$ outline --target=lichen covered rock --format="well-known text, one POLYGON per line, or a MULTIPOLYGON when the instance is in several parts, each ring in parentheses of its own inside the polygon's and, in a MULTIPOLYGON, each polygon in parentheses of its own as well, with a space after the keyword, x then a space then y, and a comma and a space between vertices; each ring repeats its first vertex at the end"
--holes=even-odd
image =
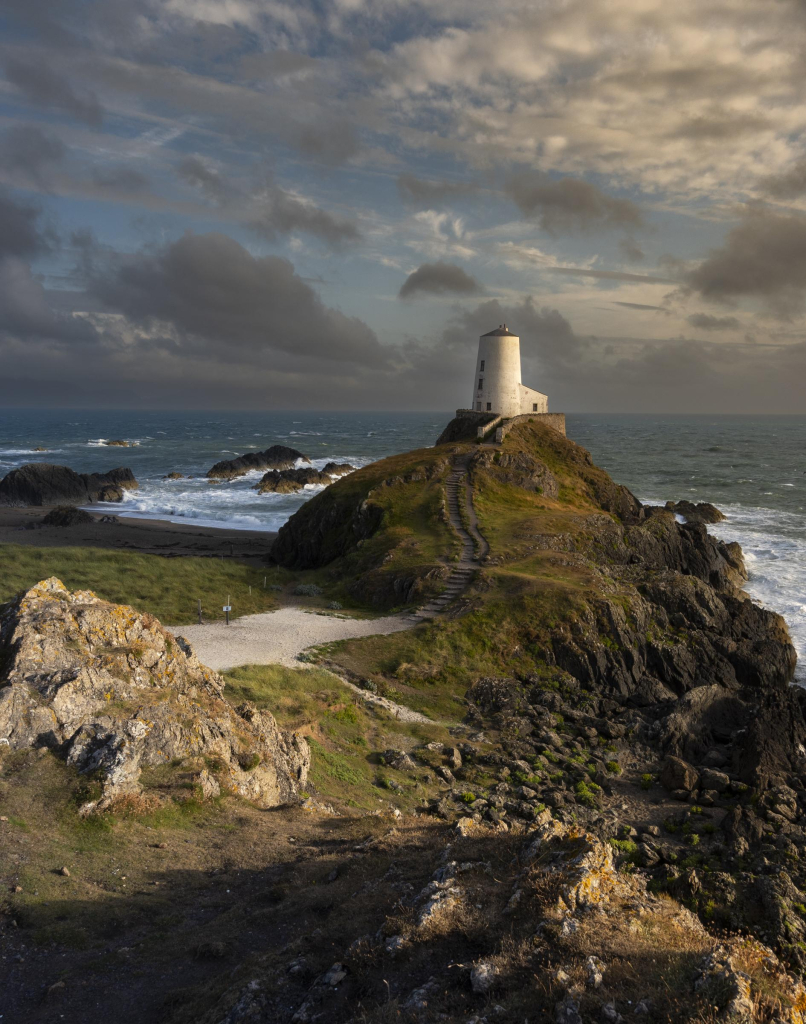
POLYGON ((42 581, 4 609, 0 624, 0 741, 15 749, 44 745, 60 751, 82 772, 97 772, 104 785, 99 810, 117 796, 138 790, 141 767, 159 765, 177 758, 206 757, 218 765, 217 783, 223 791, 241 795, 266 808, 295 801, 306 779, 311 755, 303 737, 280 730, 271 714, 246 703, 234 710, 223 697, 224 683, 221 677, 199 662, 186 642, 167 633, 155 618, 126 606, 109 604, 88 591, 69 592, 57 578, 42 581))

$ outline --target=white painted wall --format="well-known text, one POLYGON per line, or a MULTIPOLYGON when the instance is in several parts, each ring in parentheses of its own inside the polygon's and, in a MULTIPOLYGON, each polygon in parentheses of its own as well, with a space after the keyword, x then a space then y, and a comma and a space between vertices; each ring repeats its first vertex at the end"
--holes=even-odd
POLYGON ((524 386, 521 382, 520 340, 517 335, 503 335, 480 336, 470 409, 483 412, 492 412, 508 418, 530 412, 544 413, 548 411, 548 400, 546 395, 524 386))

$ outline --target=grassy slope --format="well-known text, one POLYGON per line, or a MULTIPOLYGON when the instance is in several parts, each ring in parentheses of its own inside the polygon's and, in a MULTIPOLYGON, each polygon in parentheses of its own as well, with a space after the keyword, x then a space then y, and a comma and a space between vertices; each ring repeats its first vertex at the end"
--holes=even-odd
MULTIPOLYGON (((549 550, 547 538, 556 538, 558 547, 570 547, 576 542, 585 543, 585 516, 603 513, 597 495, 613 485, 606 473, 578 456, 580 450, 550 428, 526 422, 512 431, 503 442, 503 452, 526 451, 547 464, 560 484, 556 500, 500 481, 488 473, 477 473, 474 483, 474 505, 481 530, 490 543, 492 561, 471 593, 471 612, 459 618, 433 621, 409 632, 344 642, 328 653, 332 660, 360 676, 372 677, 379 685, 403 686, 420 696, 403 702, 417 708, 430 701, 456 699, 479 676, 543 671, 542 646, 546 637, 561 622, 573 619, 589 601, 601 595, 603 580, 582 558, 562 550, 549 550)), ((608 595, 612 598, 619 590, 607 583, 608 595)), ((462 445, 463 450, 474 451, 475 445, 462 445)))
MULTIPOLYGON (((90 589, 104 599, 115 603, 133 605, 137 610, 151 612, 165 624, 189 624, 197 619, 197 601, 201 599, 205 620, 223 618, 222 608, 229 594, 235 615, 266 611, 278 606, 275 592, 263 586, 267 570, 236 561, 207 558, 173 558, 92 548, 41 548, 13 545, 0 545, 0 603, 7 601, 44 578, 55 575, 70 589, 90 589)), ((274 581, 269 571, 269 585, 274 581)))
MULTIPOLYGON (((292 523, 294 536, 305 539, 307 533, 317 533, 319 524, 325 521, 334 523, 322 539, 320 551, 333 551, 333 556, 319 573, 320 578, 329 582, 331 595, 347 603, 378 607, 389 606, 389 600, 371 598, 386 591, 385 581, 411 570, 430 568, 458 558, 460 547, 458 538, 443 517, 444 479, 450 471, 450 452, 443 447, 418 450, 387 458, 356 471, 320 493, 297 512, 292 523), (366 499, 367 504, 383 511, 382 527, 356 547, 354 541, 352 515, 366 499), (403 478, 413 474, 420 478, 408 483, 403 478), (359 592, 354 585, 357 579, 363 582, 359 592), (338 554, 348 548, 347 554, 338 554)), ((436 594, 442 587, 436 582, 430 588, 436 594)), ((292 542, 288 549, 292 554, 296 547, 292 542)))

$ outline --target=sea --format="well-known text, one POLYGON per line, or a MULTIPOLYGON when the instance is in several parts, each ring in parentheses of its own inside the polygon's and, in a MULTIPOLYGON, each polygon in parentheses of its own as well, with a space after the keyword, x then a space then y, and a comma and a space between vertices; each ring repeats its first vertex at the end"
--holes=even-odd
MULTIPOLYGON (((102 471, 123 465, 132 468, 141 487, 126 493, 123 505, 94 507, 120 515, 239 529, 275 531, 321 487, 311 485, 297 495, 258 494, 254 488, 261 475, 258 471, 231 482, 211 483, 204 474, 217 461, 282 443, 304 453, 318 469, 331 460, 360 466, 395 453, 433 444, 452 413, 185 412, 38 410, 0 410, 0 476, 26 462, 43 461, 67 465, 81 472, 102 471), (106 441, 127 440, 129 447, 109 447, 106 441), (182 473, 182 480, 164 479, 171 472, 182 473)), ((720 538, 741 543, 750 574, 747 590, 756 600, 785 616, 800 657, 799 682, 806 684, 806 416, 622 415, 568 414, 567 435, 588 449, 596 462, 646 504, 682 499, 713 502, 728 518, 710 529, 720 538)))

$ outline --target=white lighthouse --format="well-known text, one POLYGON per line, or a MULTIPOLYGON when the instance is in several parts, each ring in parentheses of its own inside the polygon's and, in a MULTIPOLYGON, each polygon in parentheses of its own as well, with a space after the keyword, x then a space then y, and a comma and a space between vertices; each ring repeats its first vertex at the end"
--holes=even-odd
POLYGON ((502 325, 480 337, 471 409, 477 412, 488 412, 508 418, 531 413, 543 414, 548 412, 548 396, 521 384, 520 338, 502 325))

